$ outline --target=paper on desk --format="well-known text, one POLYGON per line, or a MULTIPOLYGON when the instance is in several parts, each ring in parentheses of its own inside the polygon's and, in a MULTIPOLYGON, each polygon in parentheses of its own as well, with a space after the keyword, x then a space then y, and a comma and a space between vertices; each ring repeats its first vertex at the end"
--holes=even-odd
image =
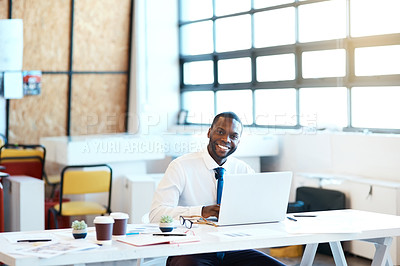
POLYGON ((44 239, 53 239, 56 237, 52 234, 48 233, 38 233, 36 234, 22 234, 6 235, 2 236, 6 239, 11 243, 17 243, 19 239, 20 240, 26 240, 39 239, 37 240, 44 239))
POLYGON ((93 243, 83 240, 72 240, 70 241, 61 241, 41 242, 40 246, 37 243, 29 246, 24 245, 23 247, 16 247, 14 253, 24 255, 34 256, 42 258, 49 258, 57 256, 66 253, 76 251, 86 250, 91 249, 98 248, 99 246, 93 243))
POLYGON ((196 236, 156 236, 143 234, 141 235, 134 236, 130 237, 127 237, 122 239, 118 239, 117 241, 136 246, 144 246, 160 244, 179 244, 183 243, 196 242, 200 241, 200 237, 196 236))
POLYGON ((312 217, 296 218, 297 222, 289 220, 285 221, 285 228, 288 233, 296 234, 315 233, 313 234, 336 233, 359 233, 361 232, 360 228, 354 226, 354 223, 343 223, 335 219, 330 220, 329 217, 324 217, 312 217))
POLYGON ((239 229, 226 230, 215 232, 210 232, 209 234, 217 236, 221 238, 224 238, 232 240, 234 238, 262 238, 267 236, 271 237, 272 236, 276 236, 283 235, 283 233, 278 231, 264 228, 262 229, 247 229, 237 230, 239 229))
POLYGON ((83 239, 81 240, 76 240, 72 238, 69 240, 61 239, 53 234, 42 233, 40 234, 26 234, 8 235, 2 236, 5 238, 12 244, 7 247, 7 252, 15 254, 25 255, 38 257, 43 258, 48 258, 60 255, 69 252, 84 250, 89 249, 98 248, 99 246, 92 242, 83 239), (50 239, 53 241, 45 242, 16 242, 19 240, 28 240, 31 239, 50 239))
POLYGON ((130 234, 138 234, 157 233, 161 232, 158 224, 128 224, 127 233, 130 234))

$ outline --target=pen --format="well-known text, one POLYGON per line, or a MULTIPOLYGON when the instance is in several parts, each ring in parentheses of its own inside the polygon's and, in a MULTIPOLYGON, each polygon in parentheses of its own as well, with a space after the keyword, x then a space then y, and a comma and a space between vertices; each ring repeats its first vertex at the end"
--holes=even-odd
POLYGON ((47 242, 52 240, 50 239, 27 239, 23 240, 17 240, 17 242, 47 242))
POLYGON ((288 219, 296 222, 298 220, 296 219, 291 217, 287 217, 288 219))
POLYGON ((186 234, 182 233, 184 234, 176 233, 167 234, 161 233, 154 233, 153 236, 186 236, 186 234))
POLYGON ((129 232, 131 233, 126 233, 126 235, 137 235, 141 233, 139 232, 129 232))

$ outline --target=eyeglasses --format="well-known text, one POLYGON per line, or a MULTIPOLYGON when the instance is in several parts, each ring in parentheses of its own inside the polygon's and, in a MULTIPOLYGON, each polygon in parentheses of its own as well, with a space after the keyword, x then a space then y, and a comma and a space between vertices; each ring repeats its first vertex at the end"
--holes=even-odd
POLYGON ((187 229, 191 229, 194 223, 195 224, 205 224, 209 225, 216 226, 216 224, 212 222, 205 219, 204 217, 200 216, 180 216, 180 224, 185 226, 187 229))

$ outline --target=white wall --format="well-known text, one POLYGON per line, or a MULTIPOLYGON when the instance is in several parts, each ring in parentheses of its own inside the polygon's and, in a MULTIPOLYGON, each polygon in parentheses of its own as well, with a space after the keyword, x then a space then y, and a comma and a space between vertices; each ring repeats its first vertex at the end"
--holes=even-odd
POLYGON ((280 153, 277 170, 290 170, 295 172, 303 172, 330 173, 361 176, 376 179, 400 182, 400 135, 380 134, 344 133, 335 132, 331 133, 320 132, 315 134, 302 134, 296 135, 288 133, 280 136, 280 153))
POLYGON ((133 31, 134 40, 132 56, 130 100, 130 117, 128 125, 129 132, 145 134, 154 133, 159 133, 167 130, 169 126, 175 124, 179 106, 179 62, 177 18, 178 14, 177 0, 139 0, 135 1, 135 25, 133 31))

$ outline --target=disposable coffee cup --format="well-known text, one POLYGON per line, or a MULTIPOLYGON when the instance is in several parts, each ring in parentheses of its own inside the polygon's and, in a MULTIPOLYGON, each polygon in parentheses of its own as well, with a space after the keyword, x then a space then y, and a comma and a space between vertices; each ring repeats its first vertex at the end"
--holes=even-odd
POLYGON ((95 226, 96 230, 96 239, 98 244, 107 245, 111 245, 112 241, 112 235, 114 220, 111 216, 96 216, 93 222, 95 226))
POLYGON ((129 217, 129 215, 125 213, 119 212, 114 212, 109 215, 114 219, 113 231, 112 235, 114 236, 112 237, 125 237, 126 235, 127 228, 127 224, 129 217))

